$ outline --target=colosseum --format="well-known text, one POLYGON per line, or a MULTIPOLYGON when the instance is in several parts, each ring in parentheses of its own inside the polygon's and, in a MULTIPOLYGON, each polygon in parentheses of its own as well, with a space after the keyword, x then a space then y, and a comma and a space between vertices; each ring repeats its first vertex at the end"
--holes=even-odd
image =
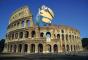
POLYGON ((13 12, 11 16, 10 17, 9 23, 7 28, 6 39, 5 43, 4 52, 11 53, 52 53, 67 52, 71 52, 82 51, 82 45, 80 37, 80 32, 78 30, 68 26, 63 25, 59 25, 51 24, 47 26, 40 26, 42 27, 36 26, 38 25, 34 23, 32 14, 28 7, 26 6, 22 6, 24 7, 19 8, 13 12))

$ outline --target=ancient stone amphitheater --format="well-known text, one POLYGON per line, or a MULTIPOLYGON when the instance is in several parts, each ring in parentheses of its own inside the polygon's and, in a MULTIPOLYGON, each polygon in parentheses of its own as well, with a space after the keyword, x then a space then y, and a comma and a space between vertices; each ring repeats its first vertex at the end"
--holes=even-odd
POLYGON ((3 52, 10 53, 52 53, 67 52, 82 51, 82 45, 80 37, 80 32, 78 30, 68 26, 62 25, 55 25, 51 24, 47 26, 44 26, 40 27, 35 24, 33 20, 33 17, 31 12, 27 6, 24 6, 20 8, 13 12, 10 18, 8 27, 7 28, 6 38, 4 50, 3 52))

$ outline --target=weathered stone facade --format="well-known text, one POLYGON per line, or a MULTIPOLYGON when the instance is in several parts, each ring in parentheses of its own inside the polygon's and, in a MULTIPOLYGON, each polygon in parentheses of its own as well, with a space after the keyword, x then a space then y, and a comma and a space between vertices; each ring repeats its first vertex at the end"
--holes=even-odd
POLYGON ((8 52, 13 53, 11 52, 18 53, 52 53, 65 52, 78 51, 82 51, 82 44, 80 38, 80 32, 77 30, 67 26, 61 25, 52 25, 52 24, 48 26, 39 27, 35 24, 34 23, 32 19, 32 15, 30 10, 29 10, 27 6, 23 6, 25 7, 22 7, 16 10, 12 15, 10 19, 9 24, 7 30, 5 45, 4 52, 8 52))

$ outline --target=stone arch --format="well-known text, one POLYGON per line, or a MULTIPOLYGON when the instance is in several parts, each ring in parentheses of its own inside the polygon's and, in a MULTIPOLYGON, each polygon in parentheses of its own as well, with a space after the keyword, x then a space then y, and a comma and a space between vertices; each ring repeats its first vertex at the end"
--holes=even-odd
POLYGON ((15 33, 15 39, 19 38, 18 37, 18 33, 15 33))
POLYGON ((17 46, 18 45, 14 45, 14 52, 16 52, 17 46))
POLYGON ((69 39, 71 40, 71 35, 69 35, 69 39))
POLYGON ((30 20, 27 20, 26 22, 28 27, 30 27, 30 20))
POLYGON ((35 37, 36 33, 37 32, 33 31, 31 33, 31 37, 35 37))
POLYGON ((54 44, 53 49, 54 49, 54 53, 58 53, 58 48, 57 44, 54 44))
POLYGON ((44 33, 42 31, 40 34, 40 37, 43 37, 44 35, 44 33))
POLYGON ((10 52, 12 52, 12 47, 14 46, 10 45, 10 52))
POLYGON ((28 45, 26 43, 24 46, 24 52, 27 52, 28 48, 28 45))
POLYGON ((50 32, 46 32, 46 41, 49 42, 51 41, 51 33, 50 32))
POLYGON ((14 33, 12 33, 12 39, 14 39, 14 33))
POLYGON ((51 37, 51 33, 50 32, 46 32, 46 36, 47 36, 51 37))
POLYGON ((19 38, 23 38, 23 32, 20 32, 19 34, 19 38))
POLYGON ((48 52, 51 52, 51 45, 49 43, 47 46, 48 52))
POLYGON ((60 39, 60 34, 57 34, 57 38, 60 39))
POLYGON ((35 44, 31 44, 31 48, 30 52, 33 53, 35 53, 35 44))
POLYGON ((38 44, 38 51, 39 53, 43 52, 43 45, 42 44, 38 44))
POLYGON ((18 52, 21 52, 22 50, 22 44, 19 44, 18 47, 18 52))
POLYGON ((29 34, 29 32, 27 31, 25 31, 25 38, 28 38, 29 34))
POLYGON ((64 33, 64 30, 61 30, 61 33, 64 33))
POLYGON ((24 27, 24 23, 26 22, 22 21, 22 27, 24 27))
POLYGON ((67 47, 67 51, 69 51, 69 45, 65 46, 67 47))
POLYGON ((17 22, 17 27, 19 27, 19 22, 17 22))

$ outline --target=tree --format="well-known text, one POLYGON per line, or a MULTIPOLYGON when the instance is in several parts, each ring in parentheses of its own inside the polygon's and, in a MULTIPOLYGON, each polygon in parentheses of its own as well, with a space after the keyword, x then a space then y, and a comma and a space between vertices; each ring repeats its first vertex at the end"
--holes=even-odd
POLYGON ((0 42, 0 52, 2 52, 4 48, 5 39, 1 39, 0 42))
POLYGON ((88 50, 88 38, 82 38, 82 45, 84 49, 88 50))

